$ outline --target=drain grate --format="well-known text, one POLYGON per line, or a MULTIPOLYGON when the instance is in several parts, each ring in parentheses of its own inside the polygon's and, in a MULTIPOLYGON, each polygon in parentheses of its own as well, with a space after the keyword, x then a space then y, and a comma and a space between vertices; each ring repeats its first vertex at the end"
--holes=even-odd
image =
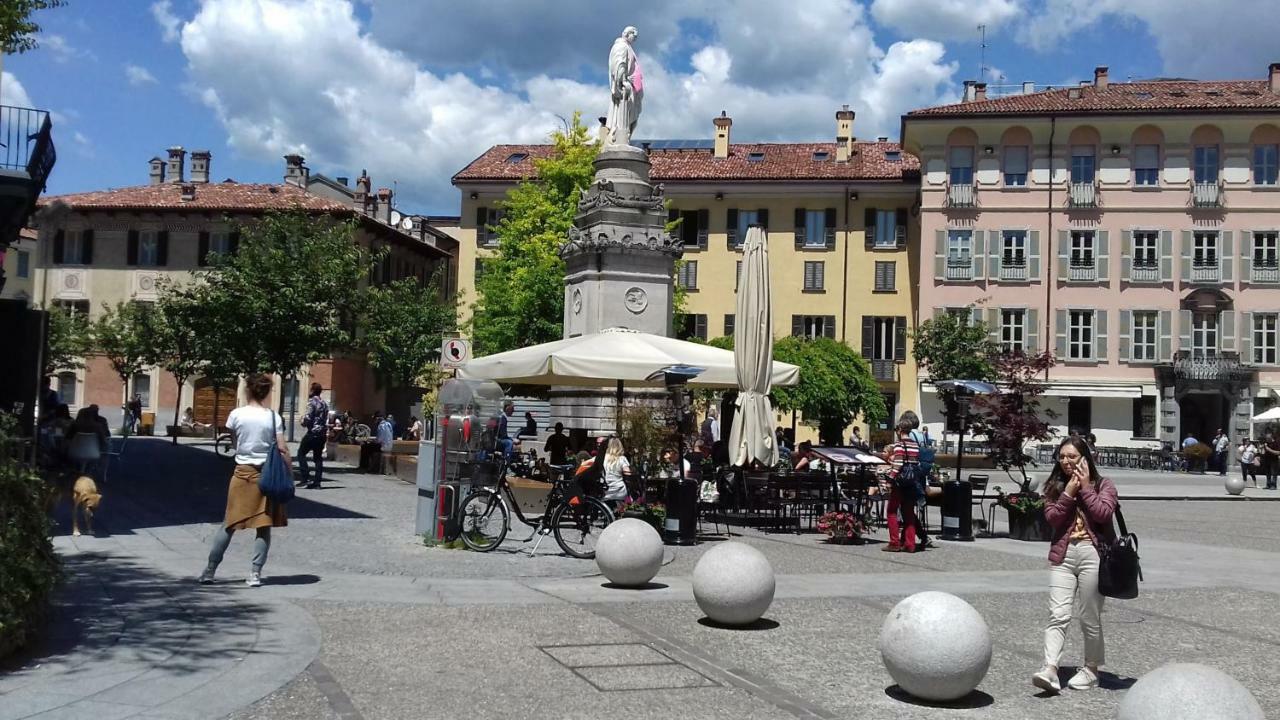
POLYGON ((538 646, 539 650, 601 692, 617 692, 641 690, 671 690, 722 686, 717 682, 649 645, 638 643, 612 643, 538 646))

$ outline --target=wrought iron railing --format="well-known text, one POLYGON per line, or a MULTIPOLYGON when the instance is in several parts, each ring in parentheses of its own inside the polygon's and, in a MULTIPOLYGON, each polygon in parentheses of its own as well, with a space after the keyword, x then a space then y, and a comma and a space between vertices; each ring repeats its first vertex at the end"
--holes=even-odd
POLYGON ((945 279, 950 280, 970 280, 973 276, 973 265, 971 259, 948 259, 945 270, 945 279))
POLYGON ((976 192, 973 184, 951 184, 948 188, 948 205, 951 207, 976 207, 976 192))
POLYGON ((1218 282, 1221 276, 1220 272, 1219 265, 1216 259, 1208 259, 1210 260, 1193 261, 1191 269, 1191 280, 1194 282, 1218 282))
POLYGON ((999 272, 999 276, 1001 280, 1016 281, 1027 280, 1027 266, 1025 260, 1018 260, 1002 259, 999 272))
POLYGON ((1222 188, 1220 184, 1216 182, 1195 182, 1192 186, 1192 198, 1194 207, 1211 208, 1222 207, 1222 188))
POLYGON ((50 116, 47 111, 9 106, 0 106, 0 170, 25 171, 42 189, 56 159, 56 152, 52 141, 50 116))
POLYGON ((1096 265, 1092 259, 1089 260, 1071 261, 1068 270, 1068 279, 1071 281, 1093 281, 1097 279, 1097 270, 1096 265))
POLYGON ((1280 283, 1280 263, 1260 261, 1255 258, 1252 268, 1250 280, 1255 283, 1280 283))
POLYGON ((1079 207, 1090 208, 1098 206, 1098 195, 1096 183, 1092 182, 1072 182, 1069 187, 1069 203, 1071 207, 1079 207))
POLYGON ((1237 352, 1220 352, 1210 353, 1183 350, 1175 353, 1173 361, 1174 371, 1178 377, 1189 380, 1212 381, 1239 380, 1255 373, 1255 368, 1243 362, 1237 352))
POLYGON ((1130 281, 1135 282, 1159 282, 1161 279, 1160 269, 1158 263, 1152 262, 1141 262, 1135 261, 1130 270, 1130 281))
POLYGON ((892 381, 896 380, 897 363, 893 360, 885 359, 871 359, 871 366, 873 378, 877 380, 888 381, 892 381))

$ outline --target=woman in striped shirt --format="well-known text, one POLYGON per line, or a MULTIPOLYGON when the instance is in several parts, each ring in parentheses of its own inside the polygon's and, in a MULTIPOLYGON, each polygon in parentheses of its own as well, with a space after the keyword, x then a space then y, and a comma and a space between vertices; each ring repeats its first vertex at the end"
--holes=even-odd
POLYGON ((916 503, 915 490, 911 488, 904 489, 897 486, 896 480, 904 464, 919 464, 919 445, 911 436, 913 425, 910 418, 903 415, 895 427, 899 440, 890 448, 889 457, 890 466, 887 473, 889 493, 886 511, 890 542, 881 549, 887 552, 916 552, 916 503), (900 511, 902 515, 901 523, 897 515, 900 511))

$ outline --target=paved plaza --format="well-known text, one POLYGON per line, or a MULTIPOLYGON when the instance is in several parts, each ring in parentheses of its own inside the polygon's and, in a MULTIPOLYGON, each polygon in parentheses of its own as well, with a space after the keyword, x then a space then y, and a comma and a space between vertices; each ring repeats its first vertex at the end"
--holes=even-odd
MULTIPOLYGON (((1246 684, 1270 716, 1280 717, 1280 689, 1271 678, 1279 645, 1280 507, 1275 493, 1249 489, 1243 499, 1225 499, 1219 477, 1115 472, 1129 527, 1140 535, 1146 581, 1140 599, 1106 606, 1107 661, 1101 690, 1039 696, 1028 679, 1039 666, 1047 607, 1046 546, 997 537, 950 544, 915 555, 881 553, 879 541, 860 546, 830 546, 813 534, 767 534, 735 528, 736 539, 762 550, 777 572, 777 598, 763 620, 746 630, 727 630, 703 622, 689 587, 699 555, 721 539, 667 550, 664 567, 649 590, 606 588, 593 563, 560 556, 549 541, 535 558, 517 551, 528 532, 518 525, 504 546, 488 555, 426 547, 413 534, 415 489, 397 480, 332 468, 325 490, 303 491, 290 507, 290 527, 276 531, 262 588, 246 588, 251 534, 238 534, 212 587, 193 584, 222 513, 229 462, 199 445, 133 439, 120 466, 112 470, 94 537, 70 538, 66 508, 59 508, 57 546, 65 559, 66 582, 44 644, 0 673, 0 720, 15 718, 368 718, 770 718, 1023 718, 1048 715, 1111 718, 1128 685, 1166 661, 1195 661, 1217 666, 1246 684), (901 695, 881 664, 875 641, 887 612, 901 597, 923 590, 950 591, 973 603, 989 624, 995 645, 990 671, 976 692, 953 706, 930 706, 901 695)), ((1073 625, 1063 665, 1078 663, 1083 642, 1073 625)))

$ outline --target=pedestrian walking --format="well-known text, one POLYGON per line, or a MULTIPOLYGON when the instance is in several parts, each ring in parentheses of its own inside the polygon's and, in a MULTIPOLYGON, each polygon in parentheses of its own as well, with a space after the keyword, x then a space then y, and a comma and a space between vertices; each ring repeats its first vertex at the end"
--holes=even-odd
POLYGON ((1280 435, 1271 429, 1265 436, 1262 447, 1259 448, 1262 454, 1262 466, 1266 479, 1266 490, 1273 490, 1277 489, 1277 476, 1280 471, 1280 435))
POLYGON ((564 433, 564 426, 560 421, 554 424, 554 430, 553 434, 549 436, 544 446, 544 451, 548 453, 549 457, 548 464, 555 465, 563 465, 567 463, 567 457, 570 443, 569 439, 564 433))
POLYGON ((126 422, 129 432, 136 435, 139 431, 143 406, 142 400, 140 394, 135 393, 134 398, 127 403, 127 411, 126 422))
POLYGON ((1099 667, 1104 663, 1105 648, 1101 616, 1103 597, 1099 590, 1099 546, 1116 540, 1111 520, 1119 502, 1114 483, 1099 474, 1087 444, 1078 437, 1064 439, 1057 450, 1058 461, 1045 484, 1045 519, 1053 530, 1050 552, 1050 619, 1044 632, 1044 666, 1032 676, 1033 685, 1053 694, 1061 690, 1058 670, 1068 628, 1074 616, 1079 618, 1084 637, 1084 664, 1067 683, 1070 689, 1085 690, 1097 687, 1099 667))
POLYGON ((1219 470, 1220 476, 1225 476, 1227 469, 1227 459, 1230 442, 1229 438, 1220 427, 1212 442, 1214 466, 1219 470))
POLYGON ((379 446, 379 467, 378 471, 382 474, 386 474, 387 462, 394 450, 394 426, 392 417, 389 413, 387 416, 383 417, 376 430, 376 435, 379 446))
POLYGON ((919 419, 909 411, 901 415, 895 427, 898 439, 889 449, 888 458, 890 466, 886 474, 887 486, 881 488, 889 493, 886 511, 889 536, 889 542, 881 550, 887 552, 917 552, 916 488, 912 487, 899 487, 897 480, 905 465, 911 464, 918 467, 920 452, 918 442, 911 436, 919 419))
POLYGON ((714 406, 707 409, 706 416, 700 428, 699 435, 705 447, 710 448, 720 439, 720 425, 717 416, 717 410, 714 406))
POLYGON ((281 418, 264 403, 271 392, 273 383, 270 375, 256 374, 246 379, 247 404, 231 411, 226 425, 232 434, 235 451, 235 467, 230 477, 226 508, 222 526, 214 533, 206 567, 197 580, 202 584, 211 584, 233 535, 238 530, 254 529, 256 534, 250 572, 245 584, 251 587, 260 587, 262 569, 266 562, 271 542, 271 528, 287 526, 287 519, 284 505, 268 500, 259 489, 259 479, 270 452, 280 452, 287 468, 290 461, 281 418))
POLYGON ((1253 488, 1257 488, 1257 472, 1260 461, 1257 444, 1251 439, 1245 438, 1237 449, 1242 476, 1242 481, 1251 481, 1253 488))
POLYGON ((312 382, 310 388, 307 408, 301 423, 306 430, 300 442, 298 452, 298 463, 300 475, 299 485, 311 489, 320 489, 323 476, 323 461, 328 435, 327 423, 329 414, 329 404, 321 397, 323 390, 319 382, 312 382), (307 460, 308 451, 312 454, 315 466, 314 479, 310 479, 310 471, 307 460))

